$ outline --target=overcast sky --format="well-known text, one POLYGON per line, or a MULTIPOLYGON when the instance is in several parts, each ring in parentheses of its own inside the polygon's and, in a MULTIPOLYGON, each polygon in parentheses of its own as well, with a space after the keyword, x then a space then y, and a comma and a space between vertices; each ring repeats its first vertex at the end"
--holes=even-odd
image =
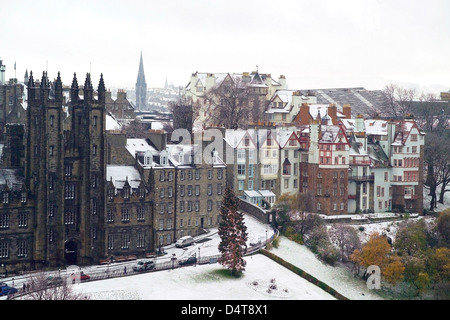
POLYGON ((136 83, 140 54, 142 50, 147 87, 163 87, 167 76, 169 84, 187 85, 193 72, 252 72, 258 66, 260 73, 270 73, 274 77, 285 75, 290 89, 349 87, 364 87, 368 89, 381 89, 387 84, 416 85, 426 92, 432 86, 439 85, 448 92, 450 88, 450 0, 190 0, 109 0, 105 1, 57 0, 0 0, 0 56, 6 65, 6 79, 14 77, 14 62, 18 79, 22 80, 26 69, 39 78, 45 69, 52 80, 60 70, 64 84, 70 84, 76 71, 79 84, 84 83, 85 74, 90 70, 95 88, 102 72, 107 87, 133 89, 136 83))

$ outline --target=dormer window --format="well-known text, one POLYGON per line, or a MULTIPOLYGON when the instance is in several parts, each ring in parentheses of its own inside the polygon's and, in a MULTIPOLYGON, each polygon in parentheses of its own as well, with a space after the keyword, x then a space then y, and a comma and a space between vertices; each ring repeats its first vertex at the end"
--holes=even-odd
POLYGON ((114 188, 109 188, 108 191, 108 196, 109 200, 113 200, 114 198, 114 192, 115 194, 114 190, 115 192, 114 188))
POLYGON ((163 166, 167 166, 168 164, 168 155, 167 150, 166 152, 165 150, 161 152, 160 157, 160 164, 163 166))
POLYGON ((144 165, 147 166, 151 166, 152 162, 152 152, 150 151, 146 151, 144 155, 144 165))
POLYGON ((123 190, 123 197, 126 201, 127 200, 130 198, 130 188, 128 187, 124 187, 123 190))
POLYGON ((3 194, 2 198, 3 200, 3 204, 5 204, 9 203, 9 193, 8 191, 4 191, 3 194))
POLYGON ((145 191, 144 187, 139 187, 138 191, 139 193, 139 198, 143 199, 145 196, 145 191))

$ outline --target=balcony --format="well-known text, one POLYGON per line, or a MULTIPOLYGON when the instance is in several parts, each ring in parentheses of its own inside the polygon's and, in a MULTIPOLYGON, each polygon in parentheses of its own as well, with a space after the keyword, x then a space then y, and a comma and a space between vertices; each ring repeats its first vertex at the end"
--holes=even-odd
POLYGON ((349 175, 348 179, 351 180, 358 182, 361 182, 374 181, 374 175, 372 174, 373 175, 359 176, 349 175))
POLYGON ((356 165, 367 166, 371 164, 371 161, 369 160, 350 160, 349 165, 356 165))

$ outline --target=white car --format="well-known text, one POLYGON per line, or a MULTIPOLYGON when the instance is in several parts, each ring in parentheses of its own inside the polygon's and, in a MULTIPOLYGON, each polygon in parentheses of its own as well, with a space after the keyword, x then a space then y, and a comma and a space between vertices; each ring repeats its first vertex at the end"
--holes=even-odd
POLYGON ((178 248, 182 248, 191 245, 193 242, 194 244, 194 239, 190 236, 185 236, 183 237, 182 237, 176 241, 175 246, 178 248))
POLYGON ((153 260, 139 260, 132 266, 133 271, 142 271, 151 270, 155 268, 155 264, 153 260))

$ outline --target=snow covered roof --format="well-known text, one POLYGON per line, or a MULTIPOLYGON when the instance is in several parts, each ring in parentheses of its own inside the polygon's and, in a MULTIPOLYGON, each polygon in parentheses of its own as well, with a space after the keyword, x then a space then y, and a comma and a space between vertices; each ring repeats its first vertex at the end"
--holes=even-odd
POLYGON ((107 180, 111 181, 117 190, 122 189, 127 180, 132 189, 137 189, 139 186, 142 180, 138 170, 135 166, 131 166, 125 165, 124 166, 118 165, 107 165, 106 176, 107 180))
POLYGON ((109 112, 106 115, 106 130, 119 130, 121 129, 121 125, 119 124, 114 116, 114 115, 109 112))
POLYGON ((384 120, 365 120, 364 122, 367 136, 368 135, 386 135, 389 133, 387 132, 388 126, 388 122, 384 120))

